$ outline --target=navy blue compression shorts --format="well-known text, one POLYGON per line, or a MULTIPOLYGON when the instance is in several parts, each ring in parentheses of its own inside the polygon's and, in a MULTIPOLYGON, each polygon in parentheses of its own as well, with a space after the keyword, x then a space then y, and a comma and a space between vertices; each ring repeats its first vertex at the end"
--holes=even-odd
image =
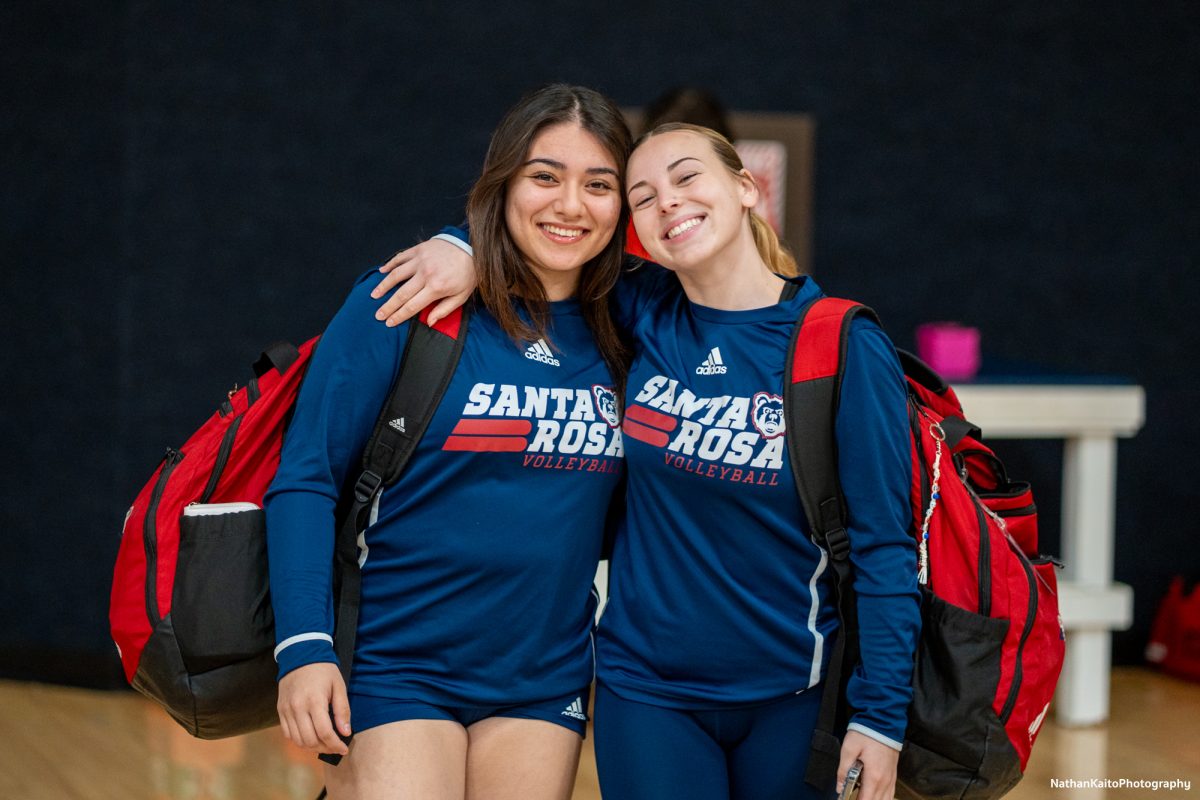
POLYGON ((595 705, 595 749, 601 792, 605 800, 662 800, 670 797, 691 800, 815 800, 834 797, 833 787, 820 793, 804 782, 811 736, 820 707, 820 688, 761 704, 714 710, 684 710, 646 704, 622 698, 597 683, 595 705))
POLYGON ((487 718, 498 717, 541 720, 562 726, 584 737, 586 732, 589 692, 585 687, 581 691, 543 701, 511 706, 453 706, 437 705, 418 700, 389 698, 351 693, 349 697, 353 730, 357 733, 392 722, 429 719, 454 721, 466 727, 487 718))

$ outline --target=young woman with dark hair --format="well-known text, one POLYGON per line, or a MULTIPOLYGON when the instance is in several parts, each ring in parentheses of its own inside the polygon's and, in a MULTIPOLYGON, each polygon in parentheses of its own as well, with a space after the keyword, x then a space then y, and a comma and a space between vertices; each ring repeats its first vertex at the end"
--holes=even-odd
POLYGON ((382 277, 374 270, 361 278, 325 333, 306 377, 266 505, 272 594, 278 643, 280 720, 286 737, 306 748, 345 756, 325 773, 332 800, 388 798, 565 800, 571 793, 585 724, 594 663, 592 632, 596 601, 592 587, 607 509, 623 470, 621 437, 613 410, 626 359, 607 309, 607 297, 620 269, 626 208, 620 187, 629 147, 629 133, 613 103, 592 90, 556 84, 527 96, 508 113, 496 131, 467 208, 475 236, 479 286, 461 360, 405 474, 378 499, 360 543, 362 602, 350 685, 344 685, 334 652, 331 577, 335 508, 349 472, 355 468, 403 356, 408 326, 384 327, 370 319, 378 304, 370 295, 382 277))

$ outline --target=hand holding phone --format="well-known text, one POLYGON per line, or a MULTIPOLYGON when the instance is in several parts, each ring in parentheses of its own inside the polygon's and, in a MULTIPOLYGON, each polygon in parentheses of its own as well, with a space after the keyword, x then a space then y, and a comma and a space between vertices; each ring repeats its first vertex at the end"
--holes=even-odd
POLYGON ((848 770, 845 779, 842 790, 839 795, 839 800, 849 800, 856 795, 863 767, 863 762, 856 759, 848 770))

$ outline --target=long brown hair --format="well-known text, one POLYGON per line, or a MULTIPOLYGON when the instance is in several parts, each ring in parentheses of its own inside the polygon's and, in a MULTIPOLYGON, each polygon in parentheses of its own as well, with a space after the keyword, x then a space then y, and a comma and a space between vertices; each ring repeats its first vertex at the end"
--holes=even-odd
MULTIPOLYGON (((752 209, 748 210, 751 229, 759 255, 773 272, 786 276, 795 276, 799 272, 797 263, 790 251, 767 222, 752 209)), ((735 148, 727 138, 713 129, 688 123, 670 122, 659 125, 638 137, 634 144, 633 150, 654 136, 670 132, 683 131, 694 133, 707 140, 715 153, 729 170, 736 175, 750 174, 745 168, 735 148)))
MULTIPOLYGON (((521 343, 547 337, 549 307, 545 289, 514 243, 504 220, 508 181, 524 164, 532 142, 543 129, 562 122, 575 123, 594 136, 615 161, 622 182, 632 138, 617 105, 595 90, 564 84, 552 84, 530 93, 509 110, 493 133, 481 174, 468 196, 467 214, 479 277, 479 298, 509 336, 521 343), (533 324, 527 323, 518 315, 517 304, 523 304, 533 324)), ((583 267, 577 294, 585 321, 618 387, 622 389, 628 364, 628 349, 622 341, 609 313, 608 296, 621 271, 628 206, 622 191, 621 209, 612 241, 583 267)))

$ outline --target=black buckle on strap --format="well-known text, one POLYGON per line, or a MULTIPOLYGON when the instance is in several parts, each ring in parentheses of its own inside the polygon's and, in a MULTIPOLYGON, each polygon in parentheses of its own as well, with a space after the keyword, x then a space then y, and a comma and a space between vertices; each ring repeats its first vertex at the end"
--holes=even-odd
POLYGON ((850 543, 848 535, 844 528, 838 528, 825 533, 825 544, 831 558, 835 560, 842 560, 848 557, 850 552, 850 543))
POLYGON ((382 477, 375 473, 369 470, 365 470, 359 477, 354 487, 354 495, 356 500, 360 503, 365 504, 371 501, 379 489, 382 483, 382 477))

